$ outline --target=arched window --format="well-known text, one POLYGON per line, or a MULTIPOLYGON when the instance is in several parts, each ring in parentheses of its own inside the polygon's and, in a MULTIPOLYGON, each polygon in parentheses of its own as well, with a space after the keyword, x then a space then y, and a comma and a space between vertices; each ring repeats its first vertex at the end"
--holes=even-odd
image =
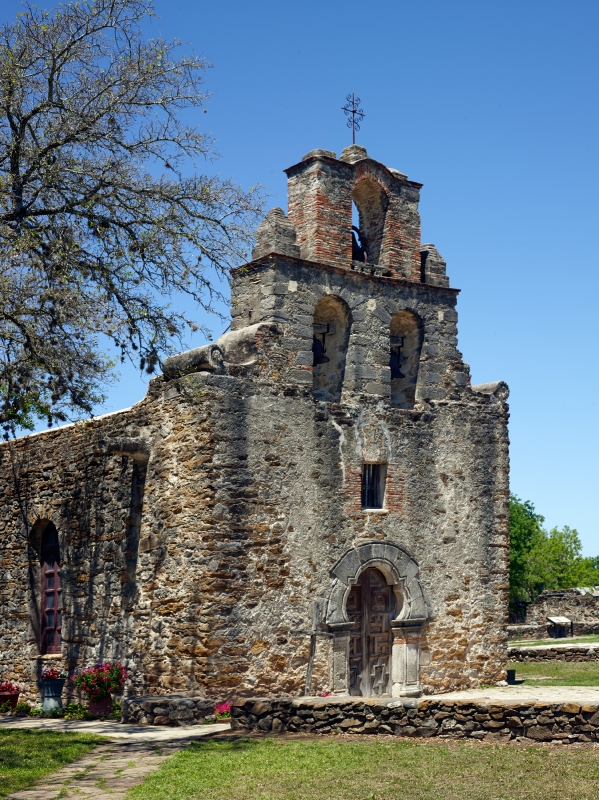
POLYGON ((345 370, 346 356, 349 336, 350 318, 349 306, 342 299, 332 296, 328 296, 321 299, 315 307, 313 331, 313 389, 315 398, 323 401, 334 402, 340 402, 345 370))
POLYGON ((353 260, 365 261, 370 264, 383 264, 382 249, 388 201, 386 193, 378 182, 370 178, 364 178, 357 183, 352 194, 352 198, 357 208, 359 222, 357 226, 358 236, 352 231, 354 245, 352 249, 353 260))
POLYGON ((41 545, 41 653, 61 653, 62 601, 60 574, 60 551, 57 530, 51 522, 43 533, 41 545))
POLYGON ((392 318, 390 325, 390 359, 391 381, 391 404, 396 407, 408 409, 413 407, 415 403, 415 396, 423 337, 423 328, 421 319, 413 311, 398 311, 392 318))

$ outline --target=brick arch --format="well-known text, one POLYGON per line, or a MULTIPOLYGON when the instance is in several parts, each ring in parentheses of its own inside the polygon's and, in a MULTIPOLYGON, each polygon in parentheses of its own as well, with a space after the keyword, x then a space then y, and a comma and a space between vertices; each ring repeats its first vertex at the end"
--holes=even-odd
POLYGON ((358 209, 359 219, 359 228, 361 243, 365 247, 367 255, 367 262, 371 264, 382 264, 381 253, 385 229, 385 222, 389 203, 388 192, 381 182, 371 175, 361 175, 354 184, 352 195, 352 199, 358 209))
POLYGON ((348 550, 332 569, 331 573, 334 578, 327 605, 326 616, 327 625, 335 625, 347 623, 346 600, 351 588, 358 580, 361 573, 370 566, 380 569, 393 589, 396 597, 401 596, 400 609, 397 620, 426 620, 429 616, 425 599, 418 577, 418 565, 406 551, 398 546, 387 542, 371 542, 348 550))

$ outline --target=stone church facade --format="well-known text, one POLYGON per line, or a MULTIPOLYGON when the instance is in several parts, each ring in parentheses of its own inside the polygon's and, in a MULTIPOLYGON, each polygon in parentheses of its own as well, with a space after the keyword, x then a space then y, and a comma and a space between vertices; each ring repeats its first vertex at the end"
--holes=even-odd
POLYGON ((47 660, 60 661, 70 670, 117 657, 130 668, 129 695, 187 692, 213 697, 332 694, 414 696, 491 683, 505 678, 507 639, 508 478, 507 387, 503 382, 474 386, 457 347, 457 290, 450 288, 443 260, 433 245, 421 245, 418 206, 420 184, 370 158, 363 147, 351 146, 341 154, 315 149, 289 170, 289 212, 273 209, 259 228, 252 261, 233 272, 231 329, 216 342, 165 360, 163 374, 151 380, 146 397, 130 409, 1 445, 1 675, 21 681, 34 696, 37 677, 47 660), (352 234, 352 202, 358 208, 359 224, 352 234))

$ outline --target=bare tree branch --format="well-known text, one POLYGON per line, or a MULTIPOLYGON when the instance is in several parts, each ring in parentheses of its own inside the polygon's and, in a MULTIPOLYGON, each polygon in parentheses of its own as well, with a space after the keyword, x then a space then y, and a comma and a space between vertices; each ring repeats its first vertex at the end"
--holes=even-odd
POLYGON ((152 372, 161 359, 179 346, 185 329, 198 326, 168 305, 169 298, 182 291, 209 312, 221 294, 212 276, 228 277, 230 267, 246 259, 264 199, 256 188, 246 193, 230 181, 193 172, 197 161, 218 157, 211 136, 182 122, 180 111, 203 106, 208 96, 201 89, 208 63, 200 57, 183 53, 180 41, 143 40, 139 24, 154 13, 149 0, 88 0, 47 11, 27 4, 15 23, 0 29, 0 258, 4 268, 0 289, 4 312, 0 320, 0 422, 6 430, 32 425, 34 417, 63 418, 91 413, 114 366, 101 351, 99 342, 104 335, 120 348, 123 358, 137 358, 141 368, 152 372))

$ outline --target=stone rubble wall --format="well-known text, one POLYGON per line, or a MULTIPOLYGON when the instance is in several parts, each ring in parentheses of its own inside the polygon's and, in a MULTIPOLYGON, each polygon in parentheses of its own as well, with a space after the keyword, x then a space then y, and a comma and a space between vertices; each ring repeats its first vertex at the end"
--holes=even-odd
POLYGON ((535 741, 550 741, 567 743, 599 741, 599 708, 596 704, 523 702, 482 703, 469 700, 447 701, 439 699, 391 701, 387 699, 337 698, 323 698, 279 699, 256 698, 236 700, 232 709, 232 730, 281 734, 286 732, 319 733, 385 734, 390 735, 427 738, 437 736, 478 739, 488 742, 502 742, 518 738, 535 741))
MULTIPOLYGON (((420 641, 420 686, 428 694, 495 683, 505 677, 509 512, 508 391, 504 383, 473 388, 457 342, 457 290, 421 282, 414 183, 363 158, 354 165, 337 160, 330 167, 373 191, 378 178, 397 187, 401 210, 411 243, 405 250, 411 268, 400 276, 357 273, 350 258, 345 267, 268 254, 234 272, 232 330, 213 344, 170 360, 170 369, 150 382, 147 396, 131 409, 0 445, 0 675, 25 685, 32 697, 47 656, 40 656, 40 545, 43 528, 51 521, 59 533, 64 607, 62 665, 70 672, 100 661, 119 659, 130 669, 128 696, 190 692, 223 700, 236 696, 297 696, 305 690, 314 608, 319 613, 311 692, 338 691, 347 678, 334 671, 327 617, 334 586, 332 569, 348 552, 373 543, 394 545, 409 556, 427 606, 420 641), (351 311, 340 402, 322 402, 315 396, 312 349, 316 306, 332 295, 351 311), (413 408, 395 407, 391 401, 390 322, 400 310, 420 317, 423 337, 413 408), (386 507, 370 511, 361 505, 361 472, 364 461, 386 465, 386 507)), ((278 214, 278 238, 287 224, 278 214)))
MULTIPOLYGON (((546 624, 534 624, 508 625, 507 630, 509 640, 536 640, 553 638, 553 627, 551 623, 547 622, 546 624)), ((594 622, 578 622, 574 621, 573 630, 573 635, 578 636, 595 634, 599 634, 599 620, 594 622)), ((568 628, 568 637, 561 638, 561 641, 565 641, 569 636, 570 632, 568 628)))
POLYGON ((210 722, 214 721, 211 717, 216 701, 193 694, 171 693, 170 695, 156 696, 148 695, 136 698, 129 698, 121 702, 122 723, 179 726, 185 726, 205 723, 207 716, 210 722))
POLYGON ((578 647, 568 647, 542 648, 508 647, 508 657, 510 662, 542 662, 555 661, 576 662, 599 661, 599 646, 590 647, 586 645, 578 647))

